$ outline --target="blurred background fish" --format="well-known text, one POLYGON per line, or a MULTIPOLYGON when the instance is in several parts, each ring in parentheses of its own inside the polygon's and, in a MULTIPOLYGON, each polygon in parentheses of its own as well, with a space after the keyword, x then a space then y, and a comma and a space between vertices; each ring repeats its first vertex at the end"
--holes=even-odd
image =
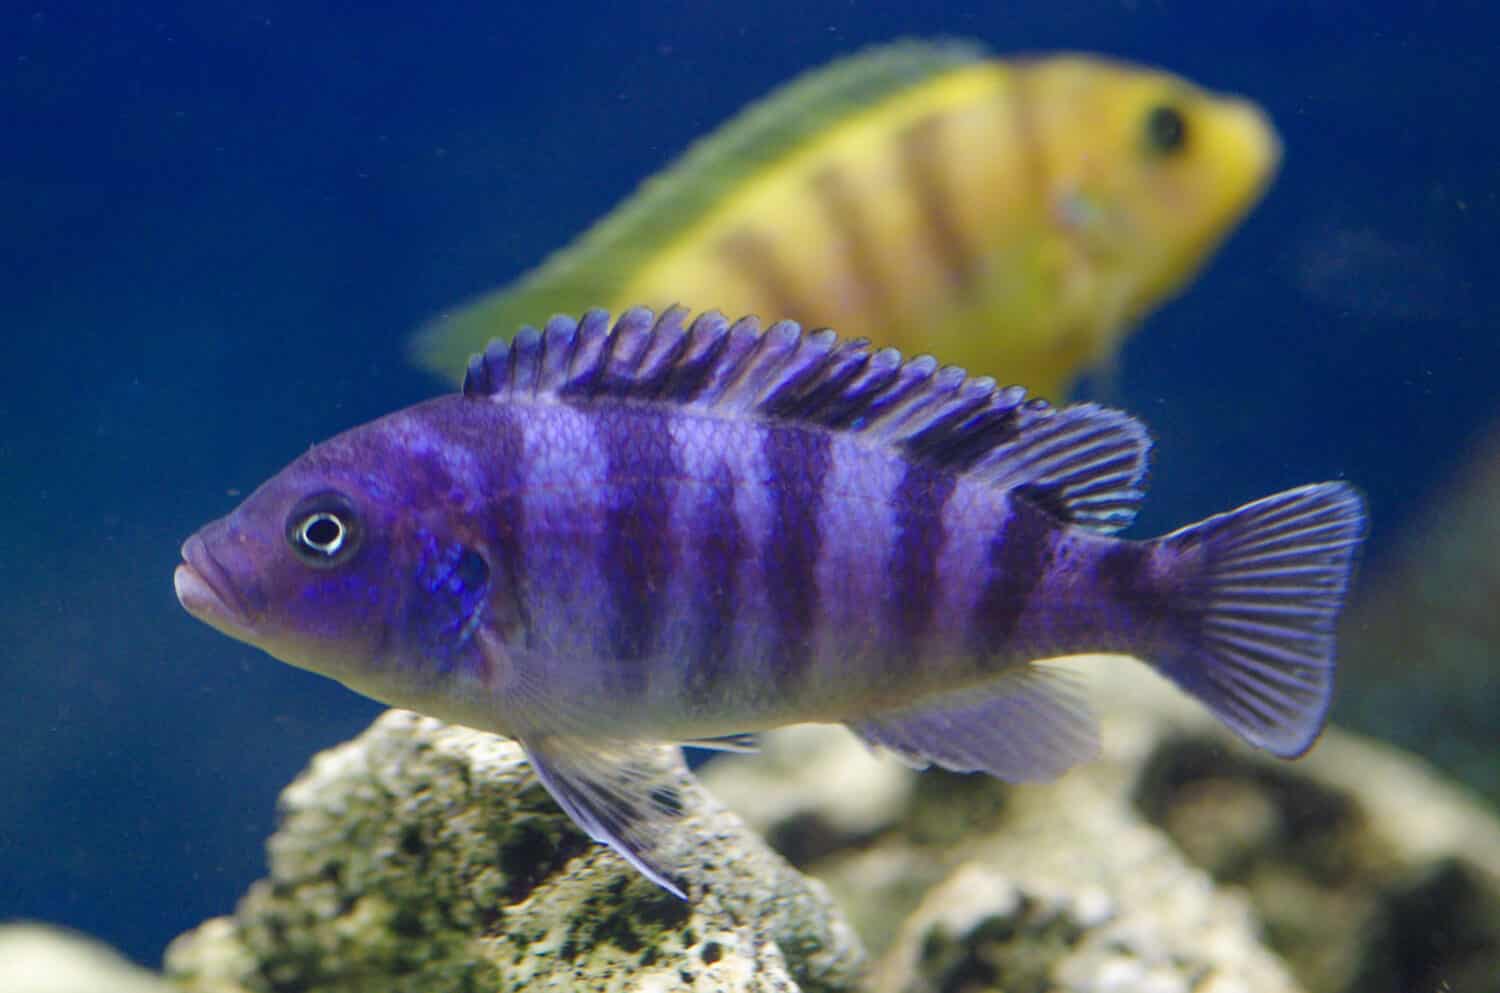
POLYGON ((908 41, 869 50, 798 78, 703 140, 569 247, 517 282, 436 319, 417 334, 413 355, 424 367, 453 380, 487 341, 560 312, 673 304, 827 326, 914 354, 925 352, 1057 400, 1081 372, 1109 365, 1125 336, 1149 310, 1182 288, 1259 198, 1279 163, 1279 141, 1268 119, 1253 103, 1212 94, 1167 73, 1082 54, 1001 61, 968 43, 908 41))

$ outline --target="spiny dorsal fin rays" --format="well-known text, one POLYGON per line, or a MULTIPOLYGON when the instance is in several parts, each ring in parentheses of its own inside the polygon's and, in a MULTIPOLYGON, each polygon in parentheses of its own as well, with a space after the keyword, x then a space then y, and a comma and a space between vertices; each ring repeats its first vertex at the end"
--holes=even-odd
POLYGON ((1130 524, 1139 508, 1151 441, 1142 423, 1122 412, 1085 403, 1050 411, 1014 440, 991 448, 974 467, 974 473, 1004 488, 1014 488, 1032 498, 1051 512, 1079 524, 1110 533, 1130 524))
POLYGON ((687 322, 687 310, 674 306, 657 318, 645 307, 628 310, 611 326, 608 313, 595 309, 578 320, 554 316, 541 331, 526 327, 509 343, 499 339, 470 361, 463 389, 465 396, 590 402, 602 399, 680 404, 855 433, 874 443, 902 449, 904 454, 1026 495, 1061 520, 1107 532, 1127 526, 1138 508, 1150 442, 1143 426, 1126 414, 1087 403, 1056 409, 1016 387, 997 388, 992 378, 971 378, 959 367, 942 367, 929 355, 905 361, 894 349, 873 350, 866 340, 841 342, 830 329, 804 333, 795 322, 781 321, 763 332, 753 316, 730 322, 714 311, 687 322))

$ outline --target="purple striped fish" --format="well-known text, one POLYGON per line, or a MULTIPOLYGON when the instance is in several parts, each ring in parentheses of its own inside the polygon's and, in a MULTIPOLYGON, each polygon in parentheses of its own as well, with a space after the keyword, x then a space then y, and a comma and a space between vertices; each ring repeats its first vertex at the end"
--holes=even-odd
POLYGON ((1096 723, 1070 683, 1036 660, 1089 652, 1131 653, 1163 673, 1251 744, 1285 758, 1302 754, 1322 730, 1333 684, 1335 623, 1366 522, 1361 496, 1342 482, 1293 488, 1150 541, 1118 539, 1140 503, 1150 438, 1129 415, 1086 403, 1056 409, 987 378, 783 322, 762 332, 755 321, 636 310, 611 323, 602 311, 528 330, 472 359, 463 390, 389 415, 318 445, 184 544, 174 586, 185 609, 223 632, 385 702, 519 739, 546 788, 581 827, 673 893, 683 895, 670 844, 677 803, 644 772, 644 746, 660 742, 741 744, 743 734, 796 722, 836 722, 910 762, 1022 781, 1051 779, 1097 751, 1096 723))

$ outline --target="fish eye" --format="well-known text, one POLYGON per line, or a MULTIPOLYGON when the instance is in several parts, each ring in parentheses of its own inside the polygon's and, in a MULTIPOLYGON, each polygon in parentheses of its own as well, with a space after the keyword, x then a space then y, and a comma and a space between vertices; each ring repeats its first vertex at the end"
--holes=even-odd
POLYGON ((358 545, 359 532, 356 515, 350 502, 339 493, 329 492, 314 495, 301 501, 289 515, 287 522, 287 540, 300 559, 310 565, 321 567, 334 565, 347 559, 358 545))
POLYGON ((1160 104, 1155 106, 1147 113, 1144 124, 1146 145, 1151 152, 1161 155, 1168 155, 1178 152, 1185 146, 1187 139, 1187 122, 1181 110, 1169 104, 1160 104))
POLYGON ((298 537, 300 545, 327 555, 335 554, 343 544, 345 533, 345 528, 341 520, 336 516, 326 512, 318 512, 306 518, 298 529, 298 537))

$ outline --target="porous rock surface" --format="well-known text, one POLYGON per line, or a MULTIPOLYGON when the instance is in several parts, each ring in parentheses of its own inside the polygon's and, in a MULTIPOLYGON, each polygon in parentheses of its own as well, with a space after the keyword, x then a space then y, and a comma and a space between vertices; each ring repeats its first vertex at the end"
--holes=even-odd
POLYGON ((1196 705, 1126 659, 1097 658, 1066 663, 1085 670, 1102 726, 1103 755, 1051 784, 1011 787, 986 777, 915 771, 871 755, 841 728, 795 728, 768 736, 761 754, 719 758, 702 777, 717 800, 694 785, 668 750, 687 816, 679 827, 699 842, 687 879, 708 891, 695 905, 676 901, 576 830, 536 782, 518 748, 505 740, 392 710, 356 740, 322 755, 283 795, 283 824, 270 843, 272 873, 247 894, 234 916, 210 921, 169 948, 168 975, 185 990, 218 993, 279 991, 808 990, 838 993, 1500 993, 1500 825, 1491 812, 1406 754, 1333 730, 1302 760, 1284 763, 1241 746, 1196 705), (857 932, 879 958, 865 968, 857 932))
POLYGON ((692 780, 674 751, 663 748, 661 762, 675 765, 684 816, 677 826, 698 840, 684 878, 704 894, 690 905, 660 890, 613 853, 579 833, 535 779, 518 746, 508 740, 399 711, 389 711, 357 739, 324 753, 283 793, 281 826, 269 843, 271 875, 254 885, 231 917, 215 919, 174 941, 167 953, 168 978, 195 993, 408 990, 423 993, 515 991, 832 991, 853 989, 864 962, 861 946, 820 885, 801 876, 692 780))
MULTIPOLYGON (((843 765, 843 782, 900 778, 909 784, 903 798, 888 805, 884 824, 877 827, 870 812, 855 820, 834 795, 825 817, 815 785, 808 783, 800 809, 785 795, 776 803, 782 812, 797 810, 790 820, 768 821, 750 809, 749 817, 777 841, 818 839, 805 870, 823 877, 871 945, 885 953, 868 986, 875 993, 966 993, 1026 991, 1068 993, 1300 993, 1281 960, 1263 945, 1248 900, 1215 887, 1209 875, 1191 864, 1164 833, 1147 824, 1099 767, 1075 770, 1051 785, 1016 788, 982 777, 911 771, 887 760, 876 760, 846 734, 818 728, 770 744, 762 762, 780 765, 790 758, 783 750, 796 745, 819 755, 824 766, 843 765), (840 832, 856 822, 864 831, 839 842, 840 832)), ((734 804, 754 797, 744 794, 728 761, 706 778, 734 804)), ((880 792, 895 797, 888 783, 880 792)))
POLYGON ((1244 748, 1197 706, 1129 660, 1100 657, 1064 663, 1084 670, 1102 726, 1102 756, 1051 784, 1010 787, 985 777, 910 771, 889 760, 877 760, 842 730, 798 728, 771 739, 760 756, 726 758, 706 771, 705 782, 800 867, 826 882, 879 960, 867 987, 878 993, 1033 991, 1416 993, 1465 990, 1500 993, 1500 823, 1491 812, 1412 757, 1353 735, 1331 729, 1307 757, 1283 762, 1244 748))

